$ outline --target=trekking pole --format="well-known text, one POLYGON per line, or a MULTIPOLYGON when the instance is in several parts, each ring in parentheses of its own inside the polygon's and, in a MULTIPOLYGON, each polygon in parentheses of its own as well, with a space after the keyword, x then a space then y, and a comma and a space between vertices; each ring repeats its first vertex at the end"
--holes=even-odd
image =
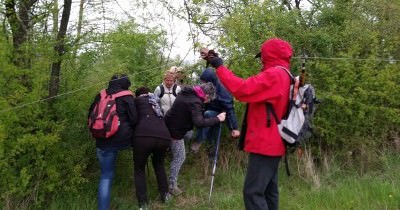
POLYGON ((218 151, 220 142, 221 132, 221 126, 222 128, 221 124, 223 123, 219 123, 219 128, 217 141, 216 145, 216 149, 215 154, 213 166, 211 177, 211 183, 209 195, 209 202, 211 201, 211 197, 213 189, 214 178, 216 167, 218 156, 218 151))

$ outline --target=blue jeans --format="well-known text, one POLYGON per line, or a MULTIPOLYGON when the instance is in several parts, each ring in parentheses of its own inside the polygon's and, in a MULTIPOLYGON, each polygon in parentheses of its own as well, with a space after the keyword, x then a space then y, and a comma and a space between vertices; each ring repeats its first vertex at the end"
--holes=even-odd
POLYGON ((98 190, 98 209, 101 210, 108 210, 109 208, 110 202, 110 198, 112 182, 114 174, 115 165, 116 159, 118 153, 118 149, 107 149, 103 150, 98 148, 96 150, 101 169, 101 173, 98 190))
MULTIPOLYGON (((216 143, 218 132, 219 125, 218 123, 210 127, 202 127, 197 128, 197 131, 196 142, 201 143, 202 143, 207 140, 207 141, 210 145, 214 145, 216 143)), ((204 117, 207 118, 216 117, 219 113, 215 111, 211 110, 206 110, 204 113, 204 117)))

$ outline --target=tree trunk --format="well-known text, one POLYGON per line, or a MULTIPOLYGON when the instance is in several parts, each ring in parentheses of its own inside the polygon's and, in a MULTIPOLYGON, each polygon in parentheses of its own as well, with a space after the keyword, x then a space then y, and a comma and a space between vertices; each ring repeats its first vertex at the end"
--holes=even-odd
POLYGON ((16 66, 26 68, 29 66, 29 60, 26 56, 23 49, 21 47, 28 39, 28 33, 30 29, 31 29, 33 25, 32 21, 33 5, 39 0, 20 0, 17 4, 16 0, 6 0, 5 3, 6 13, 6 17, 10 26, 12 34, 13 45, 14 51, 13 61, 16 66))
POLYGON ((84 4, 86 0, 80 0, 79 9, 78 25, 77 28, 77 34, 78 40, 81 35, 82 29, 83 20, 84 4))
MULTIPOLYGON (((84 7, 84 5, 86 0, 80 0, 79 8, 79 12, 77 29, 77 33, 76 37, 75 44, 78 44, 78 47, 81 37, 83 21, 84 7)), ((77 47, 74 47, 73 56, 76 64, 77 62, 77 57, 76 59, 77 53, 77 47)))
POLYGON ((298 10, 302 9, 300 7, 301 0, 295 0, 295 6, 298 10))
POLYGON ((52 8, 51 13, 52 11, 52 19, 53 23, 52 36, 53 34, 54 38, 56 38, 58 33, 58 20, 59 22, 58 16, 59 12, 58 5, 58 0, 53 0, 52 8))
POLYGON ((54 50, 57 56, 56 60, 53 63, 51 67, 51 71, 49 89, 49 98, 50 98, 49 102, 51 103, 54 101, 54 97, 58 94, 60 77, 61 67, 62 57, 65 53, 65 38, 67 30, 70 15, 71 9, 72 0, 64 0, 64 7, 62 15, 60 27, 58 32, 57 37, 56 43, 54 47, 54 50))

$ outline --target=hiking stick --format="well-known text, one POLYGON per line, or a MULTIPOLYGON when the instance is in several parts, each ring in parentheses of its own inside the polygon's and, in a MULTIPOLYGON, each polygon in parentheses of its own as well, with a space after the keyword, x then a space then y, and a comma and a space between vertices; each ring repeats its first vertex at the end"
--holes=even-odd
POLYGON ((220 142, 221 132, 221 126, 222 128, 221 124, 223 123, 219 123, 219 127, 218 136, 216 144, 216 149, 213 163, 213 167, 211 177, 211 183, 209 195, 209 202, 211 201, 211 197, 213 189, 214 178, 216 167, 218 156, 218 151, 220 142))

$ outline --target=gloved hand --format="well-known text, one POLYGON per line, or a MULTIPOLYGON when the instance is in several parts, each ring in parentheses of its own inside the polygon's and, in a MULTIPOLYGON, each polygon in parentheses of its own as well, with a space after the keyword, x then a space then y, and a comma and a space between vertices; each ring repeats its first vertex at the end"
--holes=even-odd
POLYGON ((210 50, 209 49, 207 58, 210 59, 214 57, 219 57, 219 54, 214 51, 215 50, 210 50))
POLYGON ((216 69, 220 66, 223 65, 223 60, 221 58, 217 57, 214 57, 209 59, 209 64, 216 69))

